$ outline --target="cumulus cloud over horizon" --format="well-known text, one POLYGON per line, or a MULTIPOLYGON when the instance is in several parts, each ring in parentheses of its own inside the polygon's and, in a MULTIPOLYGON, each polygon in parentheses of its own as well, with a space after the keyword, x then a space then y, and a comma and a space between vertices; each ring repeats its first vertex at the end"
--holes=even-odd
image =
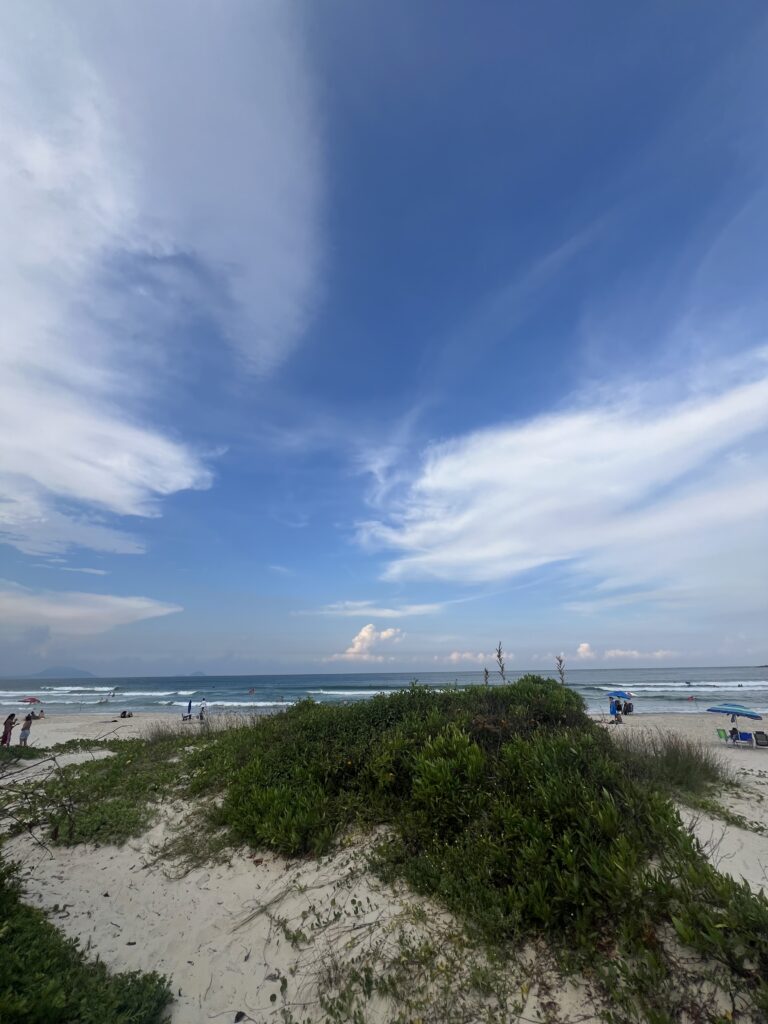
POLYGON ((388 659, 377 650, 381 645, 390 642, 398 643, 404 635, 399 628, 391 627, 378 631, 372 622, 362 627, 352 640, 348 648, 343 652, 331 655, 324 661, 354 661, 383 662, 388 659))

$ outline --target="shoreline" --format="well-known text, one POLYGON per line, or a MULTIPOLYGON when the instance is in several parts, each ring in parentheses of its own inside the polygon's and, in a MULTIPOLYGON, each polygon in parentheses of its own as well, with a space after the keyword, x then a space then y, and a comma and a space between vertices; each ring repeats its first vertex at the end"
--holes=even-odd
MULTIPOLYGON (((66 713, 53 713, 33 722, 29 746, 42 749, 74 739, 97 740, 111 738, 124 739, 139 738, 155 728, 173 726, 196 731, 201 726, 197 717, 185 723, 177 711, 136 711, 131 718, 122 718, 118 715, 90 712, 66 713)), ((607 712, 587 712, 591 718, 619 734, 624 731, 640 728, 666 729, 726 749, 724 744, 717 738, 716 729, 724 727, 728 721, 727 716, 720 716, 702 711, 636 712, 625 717, 620 725, 613 725, 607 712)), ((210 706, 205 720, 210 726, 240 725, 252 720, 280 712, 267 709, 212 711, 210 706)), ((768 717, 761 722, 739 724, 742 731, 753 731, 762 727, 768 732, 768 717)), ((762 750, 732 749, 729 745, 728 754, 754 755, 761 756, 762 750)), ((18 746, 18 728, 13 733, 12 749, 18 746)), ((766 748, 765 766, 768 770, 768 749, 766 748)))

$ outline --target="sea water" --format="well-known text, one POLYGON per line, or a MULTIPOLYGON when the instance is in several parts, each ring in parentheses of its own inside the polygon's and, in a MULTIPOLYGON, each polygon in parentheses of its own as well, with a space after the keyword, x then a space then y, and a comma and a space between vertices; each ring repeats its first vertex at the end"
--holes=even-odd
MULTIPOLYGON (((46 713, 118 713, 123 710, 180 714, 191 699, 194 713, 204 697, 211 712, 271 713, 306 698, 334 704, 364 700, 378 693, 387 693, 406 687, 416 680, 423 685, 438 689, 483 683, 482 671, 456 673, 447 671, 419 673, 355 673, 307 675, 195 676, 130 678, 48 679, 0 679, 0 710, 18 712, 26 707, 21 698, 32 696, 39 698, 46 713)), ((607 711, 609 691, 616 688, 633 692, 635 713, 697 713, 718 702, 736 702, 768 715, 768 667, 691 668, 617 669, 567 669, 566 683, 584 697, 589 711, 607 711)), ((519 678, 522 672, 507 672, 509 682, 519 678)), ((500 683, 498 673, 491 673, 491 686, 500 683)))

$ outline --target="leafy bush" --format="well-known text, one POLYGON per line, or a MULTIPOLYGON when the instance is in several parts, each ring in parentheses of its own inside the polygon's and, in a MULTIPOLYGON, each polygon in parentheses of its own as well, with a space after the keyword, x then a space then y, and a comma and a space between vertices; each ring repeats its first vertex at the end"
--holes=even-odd
POLYGON ((4 747, 0 748, 0 767, 4 765, 12 765, 21 760, 30 760, 39 759, 46 754, 40 748, 30 747, 23 747, 16 744, 8 748, 4 747))
POLYGON ((104 1024, 156 1024, 167 1019, 166 1008, 172 1000, 167 980, 155 974, 128 973, 110 974, 102 962, 87 961, 75 942, 65 939, 40 912, 26 906, 19 901, 14 868, 0 863, 0 942, 2 949, 0 960, 0 1019, 6 1024, 104 1024))

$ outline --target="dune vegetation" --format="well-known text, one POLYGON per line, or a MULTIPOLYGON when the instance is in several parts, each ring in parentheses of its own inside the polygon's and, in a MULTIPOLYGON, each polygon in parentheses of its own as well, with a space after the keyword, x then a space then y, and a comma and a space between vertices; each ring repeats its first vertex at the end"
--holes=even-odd
POLYGON ((189 858, 215 856, 224 848, 245 845, 299 858, 323 854, 351 830, 378 831, 372 867, 384 879, 399 879, 451 911, 473 941, 511 957, 531 941, 545 941, 565 970, 589 979, 604 999, 602 1014, 606 1021, 764 1021, 768 1016, 768 899, 714 870, 680 820, 669 794, 717 782, 719 765, 695 747, 671 750, 663 737, 645 749, 614 743, 606 730, 587 718, 580 697, 560 683, 531 676, 510 684, 438 692, 420 687, 341 707, 303 702, 279 714, 225 730, 161 731, 146 740, 112 741, 112 757, 62 769, 42 787, 17 791, 13 829, 43 828, 52 842, 118 843, 149 828, 163 799, 181 797, 197 810, 166 852, 189 858))

